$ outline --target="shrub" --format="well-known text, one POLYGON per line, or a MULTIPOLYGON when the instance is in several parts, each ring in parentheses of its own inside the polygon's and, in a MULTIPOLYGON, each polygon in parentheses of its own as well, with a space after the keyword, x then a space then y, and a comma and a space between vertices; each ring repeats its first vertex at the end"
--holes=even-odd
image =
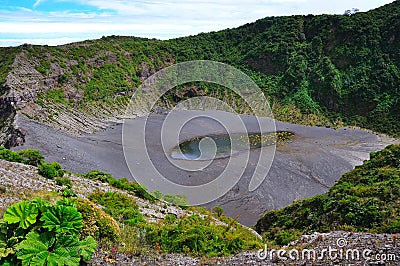
POLYGON ((189 205, 187 201, 187 197, 185 195, 179 194, 167 194, 163 195, 161 191, 157 190, 155 190, 149 194, 156 199, 165 201, 173 205, 184 207, 186 207, 189 205))
POLYGON ((172 204, 173 205, 184 207, 189 205, 188 204, 186 196, 181 194, 165 194, 162 199, 172 204))
POLYGON ((38 150, 28 149, 24 149, 26 150, 21 150, 19 153, 22 157, 26 163, 34 166, 38 166, 44 158, 38 150))
POLYGON ((58 173, 56 169, 50 164, 46 163, 42 163, 44 164, 39 165, 38 169, 38 173, 43 176, 47 178, 52 179, 58 175, 58 173))
POLYGON ((390 145, 383 150, 371 154, 371 159, 358 166, 353 170, 343 175, 340 179, 327 193, 298 201, 280 210, 268 211, 257 223, 256 227, 258 232, 263 233, 266 238, 280 245, 287 244, 297 232, 307 234, 315 231, 326 232, 339 229, 363 232, 394 233, 400 232, 399 219, 400 209, 398 203, 400 183, 400 171, 397 167, 400 157, 400 145, 390 145))
POLYGON ((154 201, 155 197, 148 192, 147 192, 146 188, 145 188, 136 182, 131 181, 127 181, 129 180, 125 178, 118 179, 114 178, 111 174, 102 172, 95 170, 83 175, 81 175, 85 178, 87 178, 93 180, 98 180, 104 183, 108 183, 109 185, 113 187, 131 192, 132 192, 137 196, 141 198, 146 199, 150 201, 154 201))
POLYGON ((101 192, 97 192, 88 196, 89 199, 95 203, 99 204, 105 207, 105 212, 111 215, 114 219, 131 225, 135 225, 139 222, 144 221, 142 216, 138 209, 138 207, 133 198, 129 197, 129 196, 118 193, 112 192, 107 192, 105 193, 101 192))
POLYGON ((118 179, 112 178, 114 179, 109 180, 109 184, 114 187, 117 188, 128 191, 132 192, 137 196, 144 199, 154 202, 155 198, 148 192, 147 192, 146 188, 136 182, 132 181, 129 181, 125 178, 118 179))
POLYGON ((163 195, 161 192, 162 191, 156 190, 154 190, 151 194, 157 199, 159 200, 162 199, 163 195))
MULTIPOLYGON (((57 103, 62 103, 60 104, 68 105, 68 102, 66 101, 64 92, 60 89, 52 89, 54 90, 49 90, 44 93, 43 98, 44 98, 50 101, 57 103)), ((40 96, 42 96, 41 94, 40 96)))
POLYGON ((400 232, 400 220, 399 218, 393 221, 390 221, 388 225, 386 225, 382 231, 386 232, 387 233, 396 233, 400 232))
POLYGON ((295 232, 295 230, 290 230, 292 231, 282 231, 278 233, 275 237, 275 243, 281 246, 286 245, 298 238, 301 234, 299 232, 295 232))
POLYGON ((148 224, 144 225, 148 240, 154 245, 159 245, 162 250, 169 252, 188 253, 194 255, 204 255, 208 256, 225 255, 229 255, 238 251, 259 248, 261 247, 262 242, 248 231, 239 226, 231 229, 223 225, 216 225, 212 223, 209 217, 203 218, 197 215, 193 215, 177 219, 170 218, 159 224, 148 224))
POLYGON ((223 214, 224 210, 221 206, 215 206, 214 208, 213 206, 212 212, 213 210, 213 214, 214 212, 218 218, 219 217, 223 214))
POLYGON ((2 146, 0 146, 0 159, 6 160, 12 162, 17 162, 21 163, 25 161, 24 160, 23 158, 18 152, 14 152, 10 150, 5 148, 2 146))
POLYGON ((108 182, 112 179, 114 179, 112 175, 108 173, 100 172, 102 171, 93 170, 89 172, 88 173, 83 175, 83 177, 89 179, 94 180, 98 180, 104 183, 110 183, 108 182))
POLYGON ((61 186, 65 186, 69 189, 73 188, 72 187, 72 185, 70 179, 67 177, 59 177, 55 178, 55 181, 57 185, 61 186))
POLYGON ((61 190, 61 195, 66 198, 76 197, 77 195, 74 190, 67 188, 65 188, 61 190))

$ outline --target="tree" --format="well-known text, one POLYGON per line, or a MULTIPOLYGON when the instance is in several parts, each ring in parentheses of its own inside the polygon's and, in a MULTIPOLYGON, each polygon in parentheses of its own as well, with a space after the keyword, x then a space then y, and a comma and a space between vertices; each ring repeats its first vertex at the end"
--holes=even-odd
POLYGON ((218 216, 216 217, 219 217, 223 214, 224 210, 221 206, 215 206, 216 207, 213 207, 212 211, 214 211, 212 212, 218 216))

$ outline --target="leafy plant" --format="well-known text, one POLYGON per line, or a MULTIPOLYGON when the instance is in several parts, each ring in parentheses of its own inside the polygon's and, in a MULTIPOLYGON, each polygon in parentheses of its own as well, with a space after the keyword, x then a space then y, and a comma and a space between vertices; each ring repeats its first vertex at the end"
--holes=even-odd
POLYGON ((0 264, 5 265, 10 264, 35 265, 79 265, 82 261, 90 259, 97 245, 96 241, 91 236, 87 236, 83 241, 78 238, 82 224, 82 217, 75 207, 72 206, 70 201, 58 201, 56 205, 52 205, 46 201, 42 200, 38 198, 32 201, 24 201, 13 204, 6 211, 4 215, 4 222, 0 223, 0 264))
POLYGON ((19 153, 22 157, 25 162, 26 163, 30 165, 37 166, 39 165, 44 158, 38 150, 28 149, 24 149, 26 150, 21 150, 19 153))
POLYGON ((36 232, 31 232, 27 234, 27 235, 25 240, 18 245, 18 249, 17 258, 21 260, 23 265, 79 265, 80 259, 79 255, 77 257, 78 252, 77 245, 78 241, 69 237, 61 237, 60 240, 61 243, 55 243, 55 239, 53 234, 49 232, 41 234, 41 235, 36 232), (69 250, 65 249, 63 244, 67 244, 69 250))
POLYGON ((41 216, 40 220, 43 221, 42 227, 60 234, 72 234, 70 235, 78 234, 82 226, 82 215, 78 212, 76 208, 69 206, 57 205, 50 208, 45 212, 41 216))
POLYGON ((8 224, 4 221, 0 221, 0 261, 1 263, 1 258, 9 258, 15 254, 17 250, 17 247, 19 243, 24 237, 24 230, 17 224, 8 224))
POLYGON ((63 235, 56 237, 50 232, 39 234, 35 232, 29 232, 26 237, 18 246, 17 258, 21 260, 23 265, 72 265, 70 266, 79 265, 81 260, 89 260, 97 245, 96 241, 92 237, 87 237, 84 241, 80 241, 77 236, 69 235, 63 235))

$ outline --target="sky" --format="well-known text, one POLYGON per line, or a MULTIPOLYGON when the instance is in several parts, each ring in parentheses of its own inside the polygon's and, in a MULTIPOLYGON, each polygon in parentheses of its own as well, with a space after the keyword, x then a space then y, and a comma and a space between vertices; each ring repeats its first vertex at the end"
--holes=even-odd
POLYGON ((393 0, 332 0, 328 1, 314 0, 129 0, 5 0, 0 0, 0 46, 14 46, 26 43, 55 45, 90 39, 96 39, 103 36, 116 35, 122 35, 166 39, 237 27, 264 17, 304 14, 343 14, 345 10, 357 8, 362 12, 393 2, 393 0))

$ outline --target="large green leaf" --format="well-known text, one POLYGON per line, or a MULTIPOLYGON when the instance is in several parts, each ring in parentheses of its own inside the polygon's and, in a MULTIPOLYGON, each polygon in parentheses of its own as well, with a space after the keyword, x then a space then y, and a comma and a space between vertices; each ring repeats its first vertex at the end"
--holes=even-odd
POLYGON ((80 242, 78 238, 73 236, 62 236, 58 238, 56 243, 54 243, 55 239, 54 234, 50 232, 39 234, 35 232, 30 232, 27 236, 25 240, 20 243, 18 247, 17 257, 21 260, 23 266, 38 266, 47 265, 62 266, 66 265, 71 266, 79 266, 80 258, 79 252, 80 242))
POLYGON ((90 260, 97 246, 97 243, 93 237, 89 236, 82 241, 80 241, 79 252, 83 259, 87 261, 90 260))
POLYGON ((22 201, 12 205, 8 208, 4 214, 4 221, 11 224, 16 223, 20 223, 20 227, 24 229, 26 229, 31 225, 35 223, 38 214, 38 210, 35 204, 31 204, 33 203, 26 201, 22 201))
POLYGON ((52 206, 48 208, 46 212, 44 212, 40 220, 44 222, 43 225, 44 228, 48 228, 50 231, 54 231, 58 233, 78 234, 82 226, 82 215, 78 212, 76 208, 68 206, 56 205, 57 206, 52 206))
POLYGON ((80 253, 79 251, 81 243, 77 237, 69 235, 63 235, 65 236, 60 236, 57 242, 55 247, 55 251, 59 256, 63 258, 65 264, 68 265, 76 265, 73 263, 78 263, 77 265, 79 264, 80 260, 80 253))

